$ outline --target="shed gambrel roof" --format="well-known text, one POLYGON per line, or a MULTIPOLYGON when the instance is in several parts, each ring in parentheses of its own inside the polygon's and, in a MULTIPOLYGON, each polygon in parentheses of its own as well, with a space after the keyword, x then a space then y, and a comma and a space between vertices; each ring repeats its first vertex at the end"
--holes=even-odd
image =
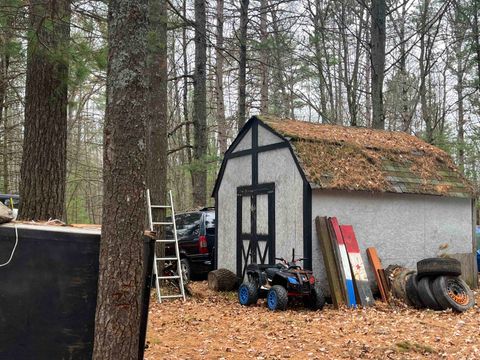
POLYGON ((313 188, 340 190, 351 190, 438 195, 454 197, 475 197, 475 191, 473 186, 460 172, 449 155, 442 150, 425 142, 419 138, 403 132, 378 130, 363 128, 321 124, 289 119, 281 119, 270 116, 256 116, 259 120, 275 132, 288 140, 308 181, 313 188))

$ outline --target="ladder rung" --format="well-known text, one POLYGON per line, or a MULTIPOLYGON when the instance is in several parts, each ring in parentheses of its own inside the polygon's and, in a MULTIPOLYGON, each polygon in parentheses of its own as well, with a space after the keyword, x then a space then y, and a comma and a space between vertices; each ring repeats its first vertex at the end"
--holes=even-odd
POLYGON ((172 243, 176 241, 173 239, 159 239, 161 240, 156 240, 157 243, 172 243))
POLYGON ((173 222, 152 222, 152 225, 173 225, 173 222))
POLYGON ((181 277, 178 275, 174 275, 170 276, 158 276, 158 279, 162 280, 163 279, 178 279, 181 277))
POLYGON ((167 205, 150 205, 152 209, 153 208, 171 208, 171 206, 167 205))
POLYGON ((179 294, 180 295, 170 295, 160 296, 161 299, 166 298, 183 298, 183 295, 179 294))
POLYGON ((158 258, 155 260, 160 261, 168 261, 179 260, 175 257, 160 257, 162 258, 158 258))

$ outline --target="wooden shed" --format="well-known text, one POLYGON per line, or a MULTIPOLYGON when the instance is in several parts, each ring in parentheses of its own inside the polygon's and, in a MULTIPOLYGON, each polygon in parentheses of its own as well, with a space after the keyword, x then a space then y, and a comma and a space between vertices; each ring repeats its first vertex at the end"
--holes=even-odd
MULTIPOLYGON (((396 264, 413 268, 420 259, 446 254, 461 260, 465 278, 472 286, 477 284, 477 269, 474 255, 475 195, 473 187, 458 170, 448 154, 414 136, 405 133, 313 123, 265 116, 254 116, 243 127, 225 155, 213 192, 216 202, 217 235, 216 242, 216 262, 218 267, 227 268, 242 276, 248 263, 275 263, 274 257, 290 258, 293 247, 297 256, 307 258, 303 266, 312 270, 327 290, 325 270, 314 223, 315 216, 336 216, 341 223, 353 225, 365 263, 369 264, 364 249, 375 246, 385 266, 396 264)), ((367 266, 371 282, 375 278, 367 266)))

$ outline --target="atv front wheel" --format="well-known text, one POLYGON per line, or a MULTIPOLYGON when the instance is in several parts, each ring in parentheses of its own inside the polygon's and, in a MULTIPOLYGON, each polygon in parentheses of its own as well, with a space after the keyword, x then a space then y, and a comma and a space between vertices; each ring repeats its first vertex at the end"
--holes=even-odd
POLYGON ((288 296, 287 291, 283 286, 279 285, 273 285, 268 292, 267 297, 267 305, 269 309, 273 311, 276 310, 285 310, 287 306, 288 300, 288 296))
POLYGON ((257 302, 258 298, 258 294, 257 287, 253 284, 249 282, 246 282, 241 284, 238 290, 238 298, 241 305, 248 306, 257 302))

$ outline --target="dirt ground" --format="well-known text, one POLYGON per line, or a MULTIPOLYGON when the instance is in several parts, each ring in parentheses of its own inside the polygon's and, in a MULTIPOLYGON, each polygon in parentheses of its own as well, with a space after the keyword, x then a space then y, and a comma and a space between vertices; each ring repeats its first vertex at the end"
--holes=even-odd
MULTIPOLYGON (((353 310, 345 308, 337 311, 328 305, 321 311, 312 312, 297 306, 282 312, 270 312, 262 299, 256 306, 243 307, 237 302, 236 293, 216 293, 208 289, 206 282, 196 282, 190 286, 194 296, 184 303, 178 300, 159 303, 152 296, 148 322, 146 360, 169 359, 480 359, 480 309, 477 305, 464 314, 455 314, 450 311, 436 312, 429 310, 420 311, 402 306, 392 306, 377 302, 374 308, 353 310)), ((475 299, 480 303, 480 296, 478 292, 475 299)))

